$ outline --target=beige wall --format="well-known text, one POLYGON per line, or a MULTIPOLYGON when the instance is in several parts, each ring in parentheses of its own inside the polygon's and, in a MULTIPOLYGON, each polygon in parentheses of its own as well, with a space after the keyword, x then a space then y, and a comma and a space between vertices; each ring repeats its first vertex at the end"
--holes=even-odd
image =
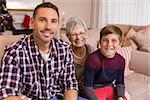
MULTIPOLYGON (((91 10, 92 0, 44 0, 45 2, 49 2, 48 1, 53 3, 54 4, 59 8, 60 16, 60 25, 61 27, 62 17, 62 12, 65 12, 65 21, 71 17, 80 17, 84 19, 86 21, 88 28, 90 28, 91 20, 91 10)), ((14 25, 17 29, 23 28, 19 25, 22 23, 25 13, 26 14, 30 16, 32 16, 32 11, 25 11, 19 12, 21 11, 17 12, 19 11, 10 11, 10 12, 13 16, 15 20, 14 25)))
POLYGON ((45 1, 49 1, 53 3, 58 6, 58 7, 60 11, 60 15, 63 13, 61 12, 65 12, 65 20, 69 19, 71 17, 79 17, 83 18, 86 22, 88 26, 89 27, 90 27, 91 19, 91 10, 92 0, 43 0, 45 1))

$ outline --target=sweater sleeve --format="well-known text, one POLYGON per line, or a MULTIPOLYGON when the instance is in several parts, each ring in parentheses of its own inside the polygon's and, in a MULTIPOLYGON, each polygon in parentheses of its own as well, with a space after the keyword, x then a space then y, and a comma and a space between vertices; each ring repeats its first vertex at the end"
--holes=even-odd
POLYGON ((83 95, 89 100, 98 100, 98 99, 94 92, 93 87, 82 86, 84 87, 82 87, 83 89, 83 95))
POLYGON ((95 94, 93 90, 94 76, 94 69, 88 66, 86 66, 86 70, 84 80, 83 93, 84 96, 89 100, 98 100, 96 95, 95 94))
POLYGON ((85 67, 85 72, 84 81, 84 85, 88 87, 93 87, 93 86, 95 79, 95 73, 97 69, 97 66, 101 66, 98 64, 100 64, 99 59, 99 50, 96 51, 89 55, 87 59, 86 58, 85 67))
POLYGON ((123 65, 122 69, 119 70, 118 75, 118 76, 115 83, 116 87, 117 95, 119 97, 123 97, 124 98, 125 91, 124 78, 124 70, 125 62, 124 60, 122 67, 123 65))
POLYGON ((125 90, 125 86, 122 84, 118 84, 116 85, 117 95, 119 97, 123 97, 124 99, 125 90))
POLYGON ((90 67, 86 67, 84 81, 84 85, 88 87, 93 87, 94 79, 94 69, 90 67))
POLYGON ((83 89, 84 93, 83 93, 85 97, 89 100, 98 100, 98 99, 93 90, 94 79, 95 73, 95 57, 94 59, 91 55, 89 56, 88 57, 85 64, 85 69, 84 84, 83 89))

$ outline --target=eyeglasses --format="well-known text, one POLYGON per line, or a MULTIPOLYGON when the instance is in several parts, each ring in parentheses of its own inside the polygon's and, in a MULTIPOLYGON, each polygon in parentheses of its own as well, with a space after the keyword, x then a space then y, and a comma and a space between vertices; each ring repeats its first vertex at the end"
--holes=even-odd
POLYGON ((69 35, 74 38, 78 36, 80 36, 81 37, 86 35, 87 34, 82 32, 80 33, 73 33, 69 35))

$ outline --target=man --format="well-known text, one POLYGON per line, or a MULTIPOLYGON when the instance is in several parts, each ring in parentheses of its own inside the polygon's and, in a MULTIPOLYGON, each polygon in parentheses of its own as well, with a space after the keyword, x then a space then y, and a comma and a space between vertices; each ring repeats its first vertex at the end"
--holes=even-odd
POLYGON ((58 8, 54 5, 48 2, 45 2, 45 3, 38 5, 35 9, 33 13, 33 17, 31 20, 31 24, 33 28, 33 32, 32 34, 27 36, 21 40, 14 44, 9 47, 6 51, 3 57, 2 63, 2 67, 0 77, 0 97, 5 99, 3 100, 21 100, 22 96, 27 96, 25 97, 31 98, 35 100, 63 100, 61 99, 68 100, 77 100, 77 94, 78 86, 77 81, 75 77, 75 71, 73 67, 73 58, 70 47, 67 43, 60 40, 54 38, 59 28, 58 29, 59 23, 59 15, 58 8))

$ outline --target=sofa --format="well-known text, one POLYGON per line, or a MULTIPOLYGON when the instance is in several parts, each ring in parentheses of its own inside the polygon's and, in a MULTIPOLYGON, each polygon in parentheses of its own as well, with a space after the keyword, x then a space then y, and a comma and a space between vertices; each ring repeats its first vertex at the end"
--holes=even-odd
MULTIPOLYGON (((140 26, 130 25, 116 24, 112 24, 120 28, 123 33, 123 41, 122 46, 118 51, 118 53, 122 55, 125 59, 126 63, 125 70, 125 84, 126 90, 125 94, 128 99, 129 100, 150 100, 150 62, 149 64, 150 56, 150 50, 148 53, 149 47, 148 49, 148 50, 144 48, 143 44, 144 46, 146 42, 147 43, 150 45, 150 36, 149 38, 146 34, 146 37, 148 37, 149 41, 145 41, 146 40, 143 36, 141 36, 136 34, 141 34, 145 35, 144 31, 145 32, 149 31, 149 35, 150 33, 150 25, 147 29, 147 26, 140 26), (143 39, 145 39, 144 41, 143 43, 142 40, 143 39), (140 37, 143 38, 141 39, 140 39, 140 37), (138 38, 136 38, 137 36, 138 38)), ((90 29, 89 31, 88 29, 87 40, 87 44, 91 45, 96 50, 98 47, 98 43, 100 35, 100 29, 90 29)), ((63 40, 68 41, 66 42, 70 43, 68 39, 65 34, 60 34, 60 38, 63 40)))
MULTIPOLYGON (((143 49, 140 50, 139 48, 141 48, 135 42, 134 37, 135 39, 134 35, 130 36, 131 38, 132 36, 132 43, 129 37, 128 39, 126 36, 128 32, 129 34, 130 29, 134 29, 135 31, 139 31, 139 30, 144 28, 147 26, 138 26, 128 25, 114 24, 117 26, 121 29, 123 33, 124 39, 123 47, 119 50, 118 49, 118 53, 122 54, 126 61, 125 76, 125 83, 126 91, 125 95, 127 96, 128 100, 150 100, 150 61, 149 63, 150 58, 150 54, 147 50, 143 49), (127 40, 129 41, 126 41, 127 40)), ((1 35, 0 38, 0 59, 1 59, 4 52, 4 49, 12 43, 18 40, 24 36, 22 35, 1 35)), ((98 47, 99 36, 100 29, 89 29, 87 33, 87 44, 91 45, 94 49, 95 51, 98 47)), ((59 32, 56 38, 60 38, 65 41, 69 43, 70 43, 64 32, 63 33, 59 32)))

